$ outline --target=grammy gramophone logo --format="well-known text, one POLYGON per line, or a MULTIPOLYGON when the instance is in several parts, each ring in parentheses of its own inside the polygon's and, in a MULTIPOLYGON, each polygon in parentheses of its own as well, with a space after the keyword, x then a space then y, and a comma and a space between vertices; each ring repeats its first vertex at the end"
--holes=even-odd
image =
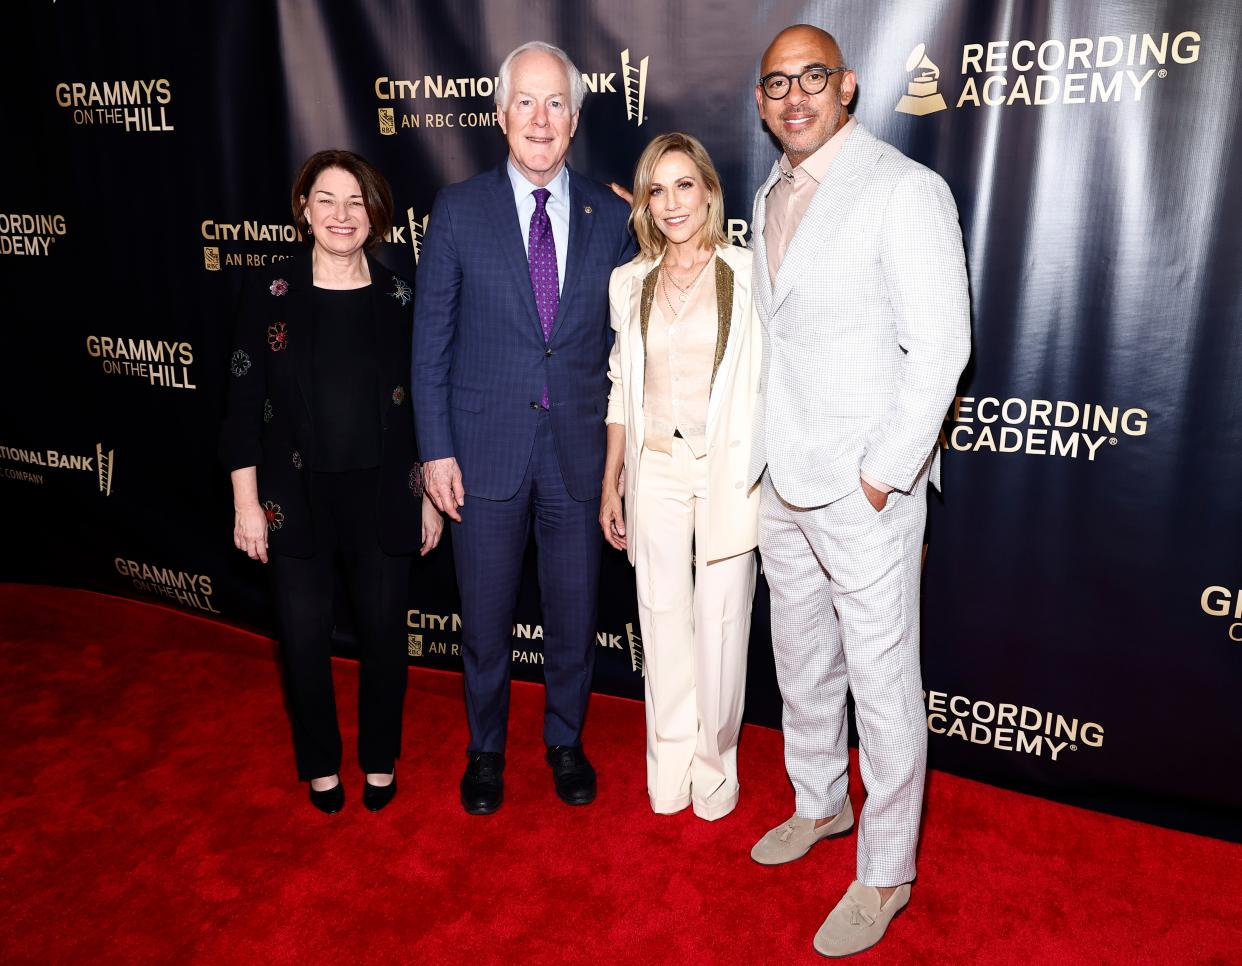
POLYGON ((641 126, 645 119, 644 111, 649 57, 644 57, 635 64, 631 61, 630 50, 627 48, 621 52, 622 78, 627 120, 635 122, 636 126, 641 126))
POLYGON ((919 71, 907 84, 907 93, 901 97, 895 109, 899 112, 917 116, 921 116, 947 109, 947 105, 938 88, 940 73, 940 69, 926 54, 926 45, 920 42, 912 51, 906 61, 905 68, 906 72, 919 71))

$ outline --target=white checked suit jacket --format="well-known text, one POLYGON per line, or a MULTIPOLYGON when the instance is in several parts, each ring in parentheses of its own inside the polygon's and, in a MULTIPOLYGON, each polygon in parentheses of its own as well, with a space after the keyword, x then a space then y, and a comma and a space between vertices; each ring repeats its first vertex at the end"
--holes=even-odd
POLYGON ((908 493, 931 462, 931 482, 939 488, 938 433, 969 354, 970 336, 968 283, 956 206, 944 180, 858 125, 842 147, 799 224, 773 285, 769 274, 764 232, 767 193, 780 175, 776 163, 756 197, 753 215, 754 291, 764 333, 761 389, 749 473, 750 482, 759 479, 766 465, 780 497, 798 507, 815 507, 832 503, 859 488, 860 473, 908 493))

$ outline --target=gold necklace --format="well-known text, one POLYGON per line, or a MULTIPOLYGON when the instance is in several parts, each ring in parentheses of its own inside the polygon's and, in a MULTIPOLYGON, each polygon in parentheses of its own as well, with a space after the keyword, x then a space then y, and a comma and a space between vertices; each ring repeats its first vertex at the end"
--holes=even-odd
MULTIPOLYGON (((675 320, 678 316, 679 312, 678 308, 674 306, 668 292, 667 284, 665 284, 661 287, 671 315, 675 320)), ((662 273, 663 278, 667 282, 667 277, 666 273, 662 273)), ((684 303, 686 296, 682 295, 680 300, 684 303)))
MULTIPOLYGON (((673 284, 680 292, 679 301, 684 303, 688 300, 690 291, 694 286, 698 279, 702 274, 710 260, 710 258, 703 263, 684 288, 674 277, 668 268, 662 265, 662 273, 665 279, 673 284)), ((666 287, 665 295, 667 300, 668 296, 666 287)))

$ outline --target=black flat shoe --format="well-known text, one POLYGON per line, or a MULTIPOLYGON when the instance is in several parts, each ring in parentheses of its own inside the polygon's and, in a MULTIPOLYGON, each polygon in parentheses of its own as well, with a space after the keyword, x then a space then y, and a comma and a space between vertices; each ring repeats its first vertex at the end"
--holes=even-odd
POLYGON ((495 812, 503 802, 503 772, 505 763, 503 753, 480 752, 469 754, 467 767, 460 784, 461 803, 466 812, 475 815, 489 814, 495 812))
POLYGON ((584 805, 592 802, 596 795, 596 774, 580 746, 553 746, 548 748, 546 758, 552 769, 556 792, 563 802, 572 805, 584 805))
POLYGON ((394 766, 392 780, 387 786, 376 786, 365 780, 362 798, 363 805, 370 811, 378 812, 391 802, 397 793, 397 783, 394 766))
POLYGON ((309 793, 310 801, 315 808, 327 814, 335 814, 341 811, 345 802, 343 783, 338 779, 337 785, 324 791, 317 791, 311 786, 309 793))

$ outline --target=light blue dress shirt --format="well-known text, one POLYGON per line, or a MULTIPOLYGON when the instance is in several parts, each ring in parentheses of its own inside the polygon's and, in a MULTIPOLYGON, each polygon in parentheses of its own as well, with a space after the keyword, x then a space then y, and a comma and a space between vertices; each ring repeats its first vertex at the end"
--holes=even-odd
MULTIPOLYGON (((559 173, 546 187, 551 192, 545 207, 551 223, 556 252, 558 275, 558 290, 563 292, 567 255, 570 207, 570 187, 568 169, 564 164, 559 173)), ((536 205, 533 193, 539 187, 526 179, 509 159, 505 165, 513 188, 523 244, 529 258, 529 232, 536 205)))

